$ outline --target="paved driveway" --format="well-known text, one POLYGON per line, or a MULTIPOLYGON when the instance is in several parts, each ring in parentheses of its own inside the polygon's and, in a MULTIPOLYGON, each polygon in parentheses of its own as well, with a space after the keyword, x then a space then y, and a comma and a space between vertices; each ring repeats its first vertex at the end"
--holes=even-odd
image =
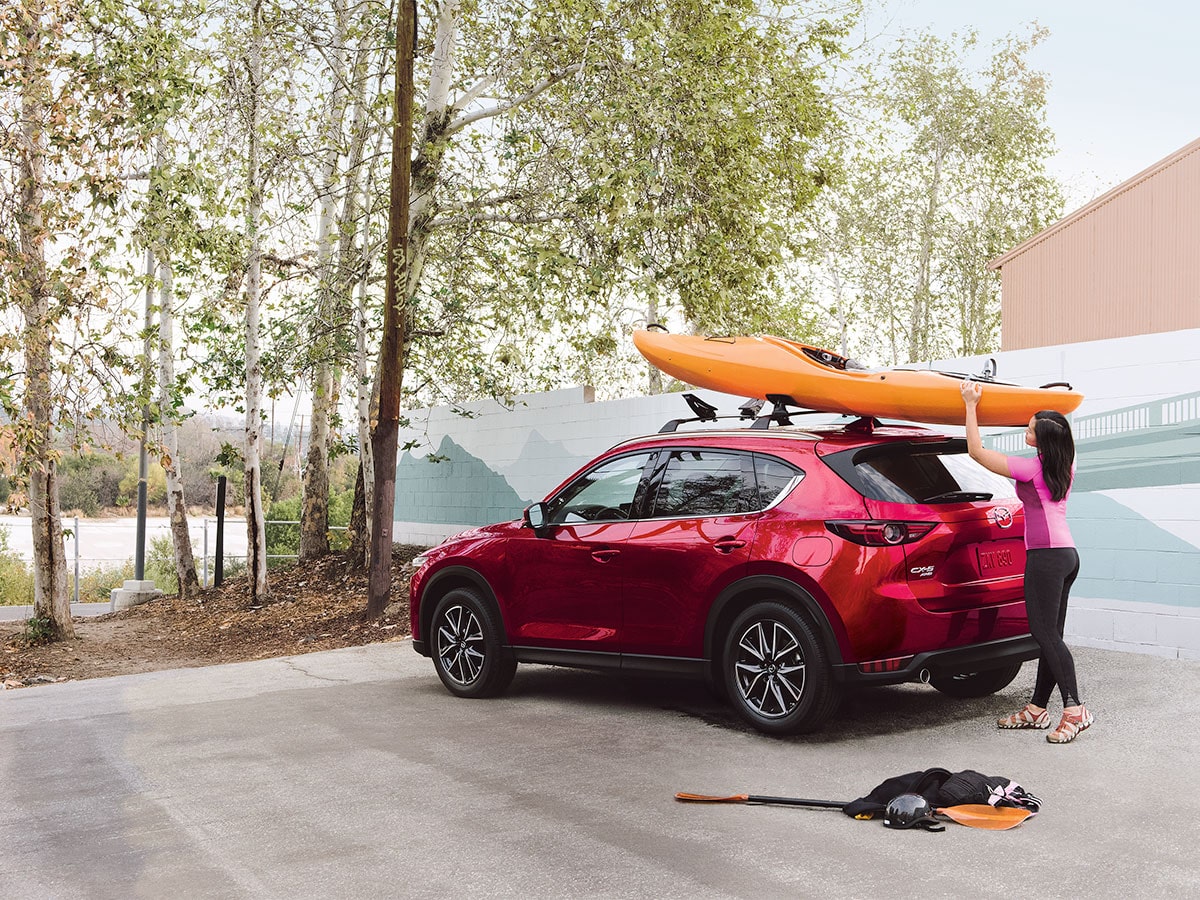
POLYGON ((877 690, 852 698, 819 736, 779 741, 743 731, 699 688, 536 667, 521 668, 510 695, 494 701, 457 701, 443 691, 428 662, 401 642, 258 662, 55 685, 0 693, 0 898, 681 897, 1200 897, 1200 782, 1195 698, 1200 690, 1200 664, 1084 649, 1077 652, 1082 685, 1099 721, 1072 746, 1050 746, 1039 732, 996 732, 988 718, 1021 702, 1032 682, 1032 665, 1000 698, 956 703, 917 685, 877 690), (1009 775, 1045 799, 1044 813, 1012 832, 987 832, 951 825, 942 833, 896 831, 826 810, 678 804, 674 791, 746 792, 852 800, 888 776, 933 766, 1009 775))

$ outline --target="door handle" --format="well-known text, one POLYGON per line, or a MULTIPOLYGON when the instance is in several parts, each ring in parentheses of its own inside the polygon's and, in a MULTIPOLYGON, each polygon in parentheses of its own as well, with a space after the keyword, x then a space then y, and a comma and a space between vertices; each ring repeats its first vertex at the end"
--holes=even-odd
POLYGON ((726 554, 745 547, 747 542, 732 538, 726 538, 714 542, 713 546, 719 552, 726 554))
POLYGON ((598 562, 605 563, 610 561, 619 555, 620 551, 615 549, 609 549, 605 550, 596 550, 591 553, 592 557, 598 562))

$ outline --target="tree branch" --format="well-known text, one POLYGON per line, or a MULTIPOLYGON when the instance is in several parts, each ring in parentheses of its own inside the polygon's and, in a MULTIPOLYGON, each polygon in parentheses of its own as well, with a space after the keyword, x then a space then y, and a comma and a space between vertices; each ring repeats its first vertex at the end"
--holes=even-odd
POLYGON ((495 223, 521 224, 523 225, 544 223, 560 220, 562 216, 554 213, 536 214, 501 213, 482 213, 470 215, 441 217, 434 217, 430 223, 430 227, 440 227, 450 225, 465 225, 488 222, 495 223))
POLYGON ((452 105, 451 110, 454 114, 460 112, 480 97, 486 90, 490 89, 495 82, 494 76, 485 76, 469 89, 452 105))
POLYGON ((576 63, 560 72, 550 76, 533 86, 528 92, 513 99, 497 103, 493 106, 458 116, 450 122, 443 135, 448 136, 477 121, 498 115, 529 102, 569 76, 582 70, 582 63, 576 63))

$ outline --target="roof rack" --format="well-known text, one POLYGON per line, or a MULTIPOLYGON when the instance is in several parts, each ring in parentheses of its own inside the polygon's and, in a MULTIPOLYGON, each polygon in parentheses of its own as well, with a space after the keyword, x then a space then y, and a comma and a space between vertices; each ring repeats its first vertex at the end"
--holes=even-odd
POLYGON ((659 429, 659 433, 668 433, 675 432, 679 425, 694 422, 712 422, 720 419, 741 418, 746 418, 744 413, 738 416, 718 416, 716 407, 691 393, 683 393, 683 398, 689 407, 697 415, 692 418, 684 418, 672 419, 659 429))
MULTIPOLYGON (((795 415, 826 414, 826 411, 814 410, 804 408, 793 398, 789 395, 777 394, 767 394, 766 399, 773 405, 769 414, 757 416, 750 427, 754 429, 764 429, 769 428, 772 422, 784 426, 793 424, 790 418, 795 415)), ((758 405, 755 412, 761 409, 762 401, 755 401, 758 405)), ((748 407, 744 404, 743 411, 748 407)))
MULTIPOLYGON (((752 420, 749 427, 753 429, 768 429, 772 423, 785 426, 792 425, 792 416, 819 414, 829 414, 828 411, 805 409, 790 395, 768 394, 767 401, 773 405, 767 414, 760 414, 765 402, 759 398, 749 398, 739 408, 739 416, 717 416, 717 408, 691 393, 684 393, 682 397, 696 416, 691 418, 680 418, 669 420, 658 433, 674 433, 680 425, 693 422, 712 422, 724 419, 752 420)), ((881 424, 878 420, 870 417, 862 417, 845 426, 845 430, 868 433, 881 424)))

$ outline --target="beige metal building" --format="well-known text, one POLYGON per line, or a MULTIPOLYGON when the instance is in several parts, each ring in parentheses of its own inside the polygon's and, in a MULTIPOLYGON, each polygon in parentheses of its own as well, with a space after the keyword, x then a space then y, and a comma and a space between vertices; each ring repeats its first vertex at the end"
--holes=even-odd
POLYGON ((1198 139, 1162 160, 989 263, 989 268, 1002 271, 1002 350, 1014 350, 1200 327, 1200 143, 1198 139))

